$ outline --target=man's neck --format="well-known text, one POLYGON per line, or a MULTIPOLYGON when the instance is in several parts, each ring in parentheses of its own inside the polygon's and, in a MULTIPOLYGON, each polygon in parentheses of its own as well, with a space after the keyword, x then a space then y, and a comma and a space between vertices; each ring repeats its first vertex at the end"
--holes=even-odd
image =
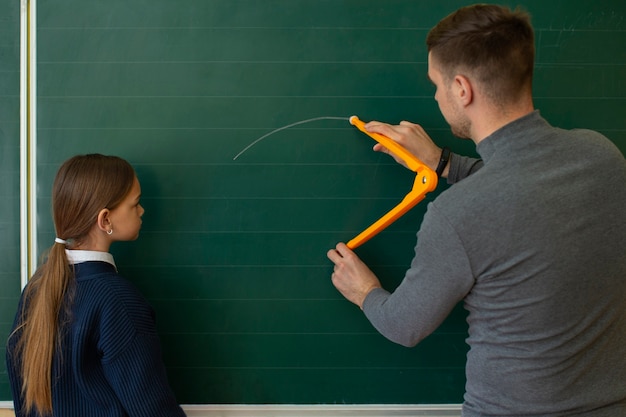
POLYGON ((476 108, 473 114, 469 115, 472 121, 472 138, 477 145, 484 139, 504 126, 534 111, 534 107, 532 101, 532 97, 522 103, 517 104, 514 106, 510 106, 504 109, 491 107, 491 108, 480 109, 476 108))

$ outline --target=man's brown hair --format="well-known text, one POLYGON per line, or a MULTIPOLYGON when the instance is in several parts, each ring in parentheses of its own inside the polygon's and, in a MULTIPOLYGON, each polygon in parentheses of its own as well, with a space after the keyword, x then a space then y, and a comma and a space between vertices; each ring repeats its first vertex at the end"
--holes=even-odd
POLYGON ((520 9, 512 10, 503 6, 478 4, 462 8, 444 18, 429 32, 426 42, 429 51, 438 64, 443 75, 448 81, 456 74, 468 75, 480 83, 486 94, 495 104, 505 104, 513 102, 520 98, 523 94, 531 92, 535 51, 534 34, 529 15, 520 9))

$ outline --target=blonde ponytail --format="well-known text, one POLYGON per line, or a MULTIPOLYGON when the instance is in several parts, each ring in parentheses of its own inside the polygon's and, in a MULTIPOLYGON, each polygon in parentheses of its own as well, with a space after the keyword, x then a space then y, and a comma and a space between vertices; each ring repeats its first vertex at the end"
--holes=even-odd
POLYGON ((68 262, 65 252, 65 245, 56 243, 51 248, 48 254, 47 260, 34 275, 25 290, 22 317, 21 336, 17 345, 17 352, 21 359, 21 373, 23 377, 22 393, 24 398, 25 412, 30 413, 34 408, 41 416, 52 415, 52 399, 51 394, 52 372, 52 366, 55 350, 60 348, 59 344, 60 340, 61 320, 66 299, 70 294, 73 281, 73 274, 68 262))

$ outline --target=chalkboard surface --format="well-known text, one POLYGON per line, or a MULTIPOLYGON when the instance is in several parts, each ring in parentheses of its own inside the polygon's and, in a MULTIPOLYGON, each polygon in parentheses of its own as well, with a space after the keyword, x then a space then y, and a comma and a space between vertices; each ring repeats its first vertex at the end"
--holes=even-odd
MULTIPOLYGON (((339 241, 348 241, 401 200, 411 187, 414 176, 386 156, 371 151, 373 141, 348 124, 349 115, 395 123, 404 120, 419 122, 440 143, 460 153, 473 154, 473 143, 454 139, 439 112, 427 76, 425 35, 438 20, 467 2, 457 1, 290 0, 86 1, 62 0, 37 4, 37 98, 38 236, 41 251, 55 239, 49 213, 50 185, 59 164, 73 154, 95 152, 120 155, 132 162, 141 180, 145 213, 140 240, 113 247, 120 271, 138 286, 155 308, 170 379, 180 403, 342 403, 403 404, 462 402, 466 345, 465 312, 460 304, 444 324, 415 349, 394 345, 376 333, 358 308, 343 299, 330 283, 331 265, 324 254, 339 241), (278 131, 232 159, 258 138, 284 126, 321 117, 346 118, 316 120, 278 131)), ((612 139, 626 153, 626 63, 623 1, 550 1, 523 1, 537 29, 536 106, 555 126, 595 128, 612 139)), ((437 192, 357 251, 390 290, 399 284, 412 257, 416 234, 427 205, 446 185, 440 183, 437 192)))

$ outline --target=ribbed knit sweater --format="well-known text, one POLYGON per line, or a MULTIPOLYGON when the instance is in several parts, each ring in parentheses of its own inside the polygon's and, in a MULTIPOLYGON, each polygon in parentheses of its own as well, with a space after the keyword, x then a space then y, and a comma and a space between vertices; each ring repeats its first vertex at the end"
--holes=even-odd
POLYGON ((373 290, 364 301, 363 310, 374 326, 389 339, 408 346, 414 345, 434 331, 461 299, 468 312, 469 335, 466 371, 467 379, 463 416, 626 416, 626 161, 616 146, 597 132, 586 130, 564 130, 550 126, 536 111, 503 127, 479 143, 477 149, 485 165, 454 156, 450 170, 451 181, 456 183, 437 197, 429 206, 418 233, 414 259, 400 286, 391 293, 382 289, 373 290))
MULTIPOLYGON (((63 337, 61 352, 56 354, 53 365, 52 388, 54 417, 180 417, 185 416, 170 389, 161 355, 160 343, 156 330, 154 313, 144 298, 129 281, 117 274, 113 265, 103 262, 86 262, 75 265, 76 285, 70 320, 63 337)), ((36 413, 26 414, 22 413, 21 379, 18 372, 19 359, 12 356, 15 345, 15 336, 9 340, 7 352, 7 366, 17 417, 36 417, 36 413)), ((19 309, 14 328, 19 324, 19 309)))

